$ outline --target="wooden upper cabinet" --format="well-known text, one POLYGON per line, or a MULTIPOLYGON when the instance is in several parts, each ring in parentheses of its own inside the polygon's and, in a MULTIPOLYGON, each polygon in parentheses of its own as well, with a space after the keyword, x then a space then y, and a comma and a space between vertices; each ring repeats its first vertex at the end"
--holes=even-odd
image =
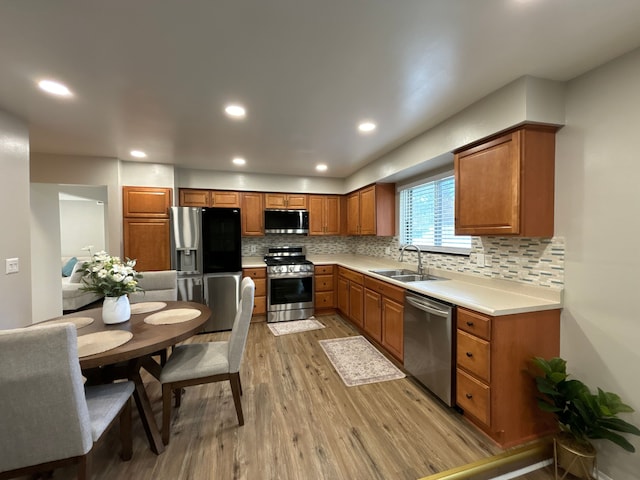
POLYGON ((242 236, 264 236, 264 196, 262 193, 252 192, 245 192, 241 194, 242 236))
POLYGON ((166 270, 170 269, 170 240, 169 209, 172 203, 172 188, 124 186, 123 191, 123 234, 124 258, 137 259, 136 270, 143 272, 148 271, 166 270))
POLYGON ((348 195, 347 198, 347 235, 366 235, 389 236, 395 235, 395 184, 375 184, 361 189, 348 195))
POLYGON ((170 251, 170 223, 169 219, 154 218, 142 218, 135 217, 131 218, 125 218, 123 222, 124 254, 125 258, 135 259, 137 261, 135 269, 140 272, 151 271, 168 270, 171 268, 170 251))
POLYGON ((211 191, 211 200, 210 207, 229 208, 241 208, 240 196, 239 192, 231 191, 211 191))
POLYGON ((454 158, 455 178, 455 234, 460 235, 515 235, 529 237, 552 237, 554 227, 554 190, 555 138, 556 126, 528 125, 457 151, 454 158))
POLYGON ((197 189, 179 189, 179 206, 186 207, 209 207, 211 202, 211 193, 209 190, 197 189))
POLYGON ((272 193, 264 193, 264 208, 271 209, 308 209, 308 195, 304 194, 294 194, 272 193))
POLYGON ((172 204, 172 188, 149 187, 123 186, 123 216, 131 218, 169 218, 169 208, 172 204))
POLYGON ((331 235, 341 235, 340 208, 340 197, 336 195, 308 195, 309 224, 309 235, 322 235, 326 236, 331 235))
POLYGON ((240 208, 240 193, 233 191, 223 191, 200 189, 180 189, 179 194, 179 205, 189 207, 201 207, 240 208))

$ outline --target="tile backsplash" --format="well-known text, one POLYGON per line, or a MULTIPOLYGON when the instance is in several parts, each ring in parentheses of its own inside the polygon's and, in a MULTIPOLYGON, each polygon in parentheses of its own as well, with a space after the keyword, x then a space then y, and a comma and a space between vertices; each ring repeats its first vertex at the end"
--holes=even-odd
MULTIPOLYGON (((423 261, 426 257, 429 266, 445 270, 488 278, 504 279, 532 285, 554 288, 564 288, 564 257, 565 253, 564 238, 472 237, 472 247, 470 255, 453 255, 434 253, 423 253, 423 261), (485 254, 485 267, 477 266, 478 254, 485 254)), ((399 237, 324 237, 289 235, 271 235, 263 237, 243 237, 242 242, 242 256, 263 256, 267 248, 272 245, 304 245, 308 254, 360 254, 397 260, 399 252, 399 237)), ((407 251, 404 258, 410 263, 417 263, 417 253, 407 251)))

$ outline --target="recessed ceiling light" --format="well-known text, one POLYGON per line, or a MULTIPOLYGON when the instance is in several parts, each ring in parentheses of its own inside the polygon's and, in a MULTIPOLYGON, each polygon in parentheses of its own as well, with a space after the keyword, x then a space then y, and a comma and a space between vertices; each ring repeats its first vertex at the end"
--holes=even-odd
POLYGON ((245 165, 246 163, 245 159, 240 157, 236 157, 231 161, 236 165, 245 165))
POLYGON ((363 122, 358 125, 358 129, 360 132, 367 133, 372 131, 376 129, 376 124, 372 122, 368 121, 364 121, 366 122, 363 122))
POLYGON ((146 158, 147 156, 145 152, 140 150, 131 150, 130 153, 131 156, 138 158, 146 158))
POLYGON ((63 84, 55 81, 49 80, 41 80, 38 84, 39 88, 49 93, 59 96, 72 96, 71 91, 63 84))
POLYGON ((315 166, 316 170, 322 172, 327 171, 328 168, 326 164, 319 164, 315 166))
POLYGON ((225 111, 227 115, 233 118, 244 118, 246 115, 246 111, 244 107, 240 105, 236 104, 230 104, 225 107, 225 111))

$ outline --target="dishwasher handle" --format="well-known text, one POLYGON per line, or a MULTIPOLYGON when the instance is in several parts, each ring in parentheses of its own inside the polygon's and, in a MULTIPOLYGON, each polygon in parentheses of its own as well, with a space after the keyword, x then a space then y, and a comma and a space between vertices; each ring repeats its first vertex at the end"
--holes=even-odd
POLYGON ((430 302, 426 300, 417 297, 411 296, 406 296, 405 298, 406 302, 415 307, 423 311, 439 316, 444 317, 448 317, 450 313, 449 309, 445 310, 440 310, 430 302))

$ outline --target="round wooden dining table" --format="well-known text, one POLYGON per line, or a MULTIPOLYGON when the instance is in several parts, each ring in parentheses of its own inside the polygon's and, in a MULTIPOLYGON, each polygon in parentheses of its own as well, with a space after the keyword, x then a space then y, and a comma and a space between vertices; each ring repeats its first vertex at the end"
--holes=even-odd
POLYGON ((78 327, 78 337, 94 333, 120 330, 129 332, 133 335, 126 343, 108 350, 79 358, 80 365, 87 378, 103 377, 107 381, 119 378, 127 378, 135 383, 134 397, 151 449, 159 455, 164 449, 159 430, 152 411, 151 405, 140 374, 140 369, 144 368, 155 376, 159 375, 160 365, 152 359, 152 355, 190 337, 199 332, 210 317, 211 312, 207 306, 199 303, 178 301, 153 302, 156 309, 143 313, 133 313, 137 307, 144 307, 144 303, 132 305, 132 314, 130 320, 119 324, 105 325, 102 320, 102 308, 79 311, 49 320, 43 323, 65 320, 87 322, 92 319, 90 324, 78 327), (176 310, 176 318, 186 310, 193 311, 193 318, 172 323, 171 311, 176 310), (152 324, 145 322, 145 318, 161 312, 166 323, 152 324))

